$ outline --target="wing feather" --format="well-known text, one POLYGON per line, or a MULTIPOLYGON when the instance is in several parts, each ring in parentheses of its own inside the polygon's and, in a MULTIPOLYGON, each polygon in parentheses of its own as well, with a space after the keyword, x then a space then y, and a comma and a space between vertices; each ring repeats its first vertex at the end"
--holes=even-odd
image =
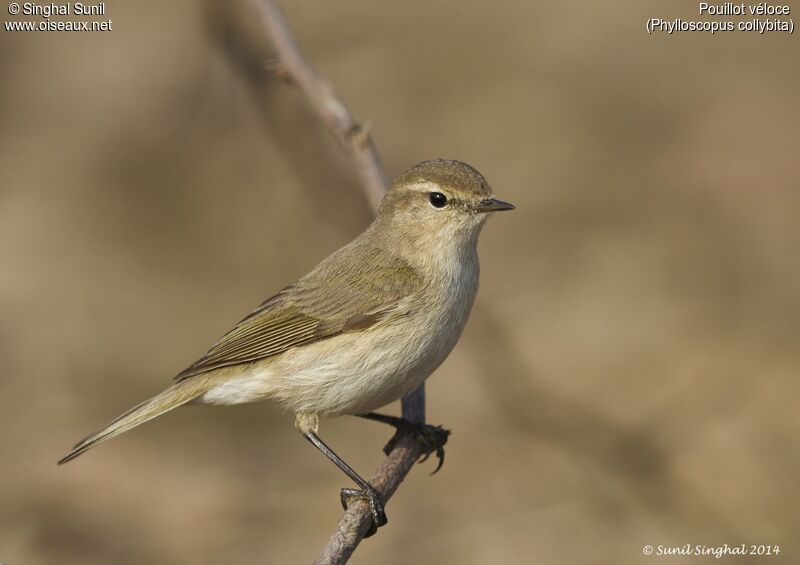
POLYGON ((396 257, 387 260, 380 256, 345 267, 336 258, 342 251, 330 257, 307 276, 266 301, 221 338, 205 355, 175 377, 176 382, 223 367, 251 363, 281 353, 290 349, 332 337, 341 333, 366 330, 390 316, 408 314, 407 299, 421 284, 421 280, 410 266, 396 257), (381 286, 374 281, 389 281, 381 286))

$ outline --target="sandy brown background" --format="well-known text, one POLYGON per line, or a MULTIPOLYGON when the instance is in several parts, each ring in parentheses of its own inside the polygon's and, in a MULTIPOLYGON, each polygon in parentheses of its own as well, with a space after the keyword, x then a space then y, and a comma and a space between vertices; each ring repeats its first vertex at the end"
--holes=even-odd
MULTIPOLYGON (((643 544, 778 544, 782 557, 719 562, 797 563, 799 558, 800 390, 800 201, 798 36, 752 34, 647 36, 646 17, 695 18, 694 2, 337 2, 299 0, 283 4, 306 52, 361 119, 368 119, 390 175, 424 158, 443 156, 470 161, 518 211, 492 219, 481 240, 482 284, 475 315, 455 352, 429 383, 429 420, 453 428, 443 472, 431 478, 432 462, 415 470, 388 507, 390 525, 360 547, 353 563, 688 563, 706 560, 643 557, 643 544)), ((295 433, 291 418, 272 405, 182 409, 110 442, 62 469, 54 464, 73 442, 162 387, 246 312, 366 227, 371 215, 343 156, 292 88, 272 82, 258 70, 264 40, 251 11, 212 2, 107 2, 114 30, 107 33, 0 33, 0 560, 12 565, 142 563, 308 563, 318 554, 339 515, 338 490, 347 480, 295 433)), ((325 423, 322 435, 365 475, 377 467, 389 429, 350 418, 325 423)))

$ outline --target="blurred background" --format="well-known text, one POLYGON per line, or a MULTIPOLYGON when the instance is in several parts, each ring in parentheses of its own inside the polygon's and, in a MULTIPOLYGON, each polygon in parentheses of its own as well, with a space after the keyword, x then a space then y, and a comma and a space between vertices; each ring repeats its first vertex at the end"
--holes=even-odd
MULTIPOLYGON (((696 19, 697 3, 627 2, 329 2, 297 0, 282 6, 307 56, 362 120, 368 120, 390 176, 431 157, 457 158, 475 165, 518 211, 492 219, 481 238, 482 286, 472 320, 454 354, 428 383, 428 418, 452 429, 445 468, 433 478, 431 460, 413 471, 388 506, 389 526, 360 546, 352 563, 644 563, 643 545, 780 544, 782 556, 735 562, 797 563, 800 522, 797 477, 800 472, 800 347, 800 216, 798 39, 785 34, 646 34, 647 17, 696 19)), ((140 563, 309 563, 318 555, 340 515, 338 489, 349 482, 294 431, 292 418, 269 403, 232 408, 192 407, 166 415, 58 469, 54 463, 74 442, 163 387, 248 311, 365 228, 372 216, 346 158, 295 89, 264 72, 268 42, 249 3, 146 1, 105 3, 114 31, 102 33, 0 33, 0 414, 0 560, 10 565, 140 563)), ((366 476, 377 467, 391 429, 345 417, 323 424, 322 436, 366 476)))

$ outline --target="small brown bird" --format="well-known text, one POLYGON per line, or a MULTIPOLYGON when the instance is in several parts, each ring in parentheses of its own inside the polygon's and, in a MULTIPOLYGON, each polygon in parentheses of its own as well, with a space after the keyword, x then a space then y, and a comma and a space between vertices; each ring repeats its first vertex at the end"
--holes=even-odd
MULTIPOLYGON (((343 490, 343 505, 352 496, 368 499, 376 528, 387 523, 380 495, 317 436, 319 418, 343 415, 359 415, 409 430, 415 427, 404 420, 370 412, 413 391, 444 361, 461 335, 477 292, 479 271, 476 242, 489 213, 515 208, 495 198, 483 176, 464 162, 439 159, 420 163, 400 176, 387 193, 372 224, 353 241, 321 262, 315 269, 262 304, 224 336, 207 353, 175 377, 174 385, 116 418, 109 425, 78 443, 58 464, 68 462, 94 446, 183 404, 197 403, 230 405, 271 398, 295 412, 297 429, 361 488, 343 490)), ((441 459, 447 434, 443 429, 425 425, 416 429, 428 452, 436 451, 441 459)))

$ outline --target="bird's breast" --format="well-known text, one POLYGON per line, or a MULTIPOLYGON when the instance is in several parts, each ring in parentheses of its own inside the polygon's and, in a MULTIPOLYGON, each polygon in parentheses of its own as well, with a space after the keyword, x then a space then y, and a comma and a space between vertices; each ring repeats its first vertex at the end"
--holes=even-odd
POLYGON ((434 279, 426 289, 423 309, 427 310, 426 318, 430 321, 426 332, 431 342, 431 359, 437 367, 450 352, 458 340, 469 316, 478 288, 479 268, 476 256, 447 265, 434 279))
POLYGON ((398 399, 420 385, 445 359, 457 342, 468 318, 478 286, 478 269, 476 260, 447 265, 436 271, 417 292, 403 300, 396 311, 397 315, 362 331, 351 332, 288 351, 275 360, 269 380, 270 395, 295 412, 309 412, 327 416, 368 412, 398 399))

